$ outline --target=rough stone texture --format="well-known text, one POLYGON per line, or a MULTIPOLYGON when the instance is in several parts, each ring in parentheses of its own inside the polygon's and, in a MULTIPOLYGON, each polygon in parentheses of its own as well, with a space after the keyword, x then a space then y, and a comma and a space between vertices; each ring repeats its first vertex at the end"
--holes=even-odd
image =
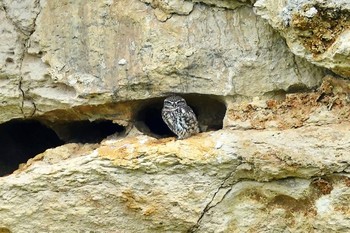
POLYGON ((31 159, 11 175, 0 177, 0 232, 12 233, 43 232, 315 232, 349 232, 350 160, 350 81, 330 75, 325 76, 325 67, 345 77, 349 76, 348 14, 350 7, 348 1, 260 0, 191 0, 95 0, 91 1, 45 0, 2 0, 0 6, 0 123, 16 118, 27 118, 37 120, 54 130, 61 139, 72 136, 61 126, 70 121, 108 119, 125 127, 125 132, 110 136, 99 144, 72 143, 48 150, 31 159), (223 129, 201 133, 185 140, 176 140, 172 137, 156 139, 145 129, 141 110, 159 111, 164 96, 178 92, 196 107, 206 126, 223 124, 223 129))
POLYGON ((19 89, 20 81, 20 70, 21 62, 23 54, 23 45, 25 40, 25 36, 17 31, 15 25, 7 18, 6 13, 2 5, 0 5, 0 22, 1 20, 0 29, 1 32, 0 37, 0 88, 0 105, 2 110, 0 123, 9 119, 22 116, 20 107, 21 103, 22 94, 19 89))
POLYGON ((349 210, 348 206, 350 179, 347 173, 349 169, 350 124, 320 127, 311 126, 283 131, 256 131, 224 130, 208 133, 203 133, 185 140, 163 139, 159 140, 145 136, 136 136, 106 140, 95 150, 86 148, 79 152, 76 145, 72 144, 49 150, 16 174, 0 179, 1 211, 0 209, 1 226, 15 232, 61 232, 87 231, 108 232, 244 232, 252 231, 267 232, 308 232, 313 229, 317 232, 345 232, 350 230, 349 210), (82 154, 72 158, 71 154, 82 154), (61 159, 52 159, 58 155, 61 159))
POLYGON ((252 102, 230 103, 225 117, 224 124, 227 127, 232 127, 238 129, 282 129, 297 128, 306 125, 318 125, 337 124, 349 121, 350 117, 350 81, 341 79, 334 78, 331 76, 326 76, 322 84, 317 91, 309 93, 299 93, 287 94, 282 100, 273 99, 265 100, 258 98, 254 98, 252 102))
POLYGON ((332 0, 328 1, 318 0, 295 0, 289 1, 277 0, 258 0, 255 4, 256 13, 269 21, 268 22, 284 36, 291 51, 297 55, 305 58, 316 65, 325 67, 344 77, 350 78, 350 64, 349 60, 350 48, 349 42, 350 36, 350 3, 346 0, 332 0))
POLYGON ((141 0, 141 1, 146 3, 151 4, 152 7, 155 8, 154 14, 157 19, 164 22, 172 16, 172 14, 184 15, 188 15, 193 9, 194 5, 194 3, 183 0, 170 1, 154 0, 141 0))
MULTIPOLYGON (((228 96, 253 97, 281 90, 288 91, 290 87, 299 86, 305 88, 312 88, 319 85, 323 71, 290 53, 283 40, 264 20, 255 15, 251 7, 245 6, 232 10, 184 1, 180 6, 171 1, 167 4, 163 0, 148 5, 140 1, 50 1, 40 1, 40 5, 34 4, 32 9, 28 9, 32 2, 28 1, 25 9, 32 13, 21 16, 18 20, 8 22, 9 36, 15 37, 19 32, 24 38, 24 42, 11 41, 15 46, 19 46, 18 59, 14 59, 17 69, 12 69, 15 76, 9 76, 10 72, 6 70, 6 65, 0 68, 4 80, 9 80, 1 92, 8 93, 13 89, 18 90, 20 81, 20 89, 23 93, 23 98, 18 98, 19 91, 15 96, 7 94, 6 98, 17 98, 16 111, 21 110, 25 116, 35 116, 59 109, 66 109, 74 106, 103 104, 123 100, 144 99, 152 97, 163 96, 168 92, 210 94, 228 96), (155 17, 153 7, 156 3, 162 10, 171 5, 170 12, 178 12, 163 23, 155 17), (23 29, 32 32, 27 42, 23 29), (35 18, 35 31, 31 31, 33 22, 35 18), (179 13, 179 8, 186 8, 179 13), (174 5, 179 7, 173 11, 174 5), (40 12, 36 13, 39 6, 40 12)), ((17 8, 7 13, 3 12, 9 18, 16 16, 17 8)), ((0 121, 6 121, 11 117, 1 111, 0 121)), ((7 60, 4 55, 0 60, 7 60)))

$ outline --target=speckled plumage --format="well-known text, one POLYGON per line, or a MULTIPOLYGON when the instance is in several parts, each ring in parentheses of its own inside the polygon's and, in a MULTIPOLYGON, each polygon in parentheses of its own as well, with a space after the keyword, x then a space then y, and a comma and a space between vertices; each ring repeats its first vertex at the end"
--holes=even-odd
POLYGON ((164 121, 173 133, 174 132, 178 137, 178 139, 184 139, 190 137, 191 135, 199 133, 198 121, 195 114, 192 109, 188 106, 184 98, 174 95, 173 96, 167 97, 164 101, 164 105, 162 111, 162 117, 164 121))

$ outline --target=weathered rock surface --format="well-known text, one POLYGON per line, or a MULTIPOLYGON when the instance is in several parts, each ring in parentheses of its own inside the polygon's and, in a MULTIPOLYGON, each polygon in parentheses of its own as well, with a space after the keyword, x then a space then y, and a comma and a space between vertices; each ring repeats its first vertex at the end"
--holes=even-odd
POLYGON ((313 126, 282 131, 242 131, 222 130, 215 132, 203 133, 186 140, 175 140, 171 138, 158 140, 145 136, 134 136, 122 139, 106 139, 96 150, 87 148, 79 151, 74 144, 64 146, 49 150, 16 174, 0 179, 1 191, 0 214, 1 226, 7 228, 12 232, 68 232, 81 231, 114 232, 241 232, 253 231, 268 232, 274 231, 281 232, 307 231, 326 232, 334 231, 341 232, 350 229, 348 201, 350 180, 347 173, 349 169, 350 124, 320 127, 313 126), (71 154, 82 154, 72 158, 71 154), (54 160, 58 154, 61 159, 54 160))
POLYGON ((283 99, 279 100, 274 99, 264 100, 259 98, 255 98, 250 102, 233 103, 229 104, 225 117, 224 124, 226 127, 230 127, 238 129, 285 129, 296 128, 308 125, 318 125, 339 124, 343 122, 348 122, 350 118, 350 81, 341 79, 334 78, 331 76, 326 76, 317 91, 308 93, 299 93, 287 94, 283 99))
MULTIPOLYGON (((322 76, 322 70, 295 56, 288 50, 283 39, 263 19, 255 15, 251 7, 245 6, 233 10, 184 1, 183 4, 167 4, 162 1, 148 5, 140 1, 100 1, 96 2, 72 1, 40 1, 40 6, 28 0, 22 9, 30 12, 15 20, 18 10, 14 4, 8 3, 2 13, 4 19, 8 19, 1 27, 7 27, 7 39, 2 40, 3 46, 16 48, 10 71, 6 62, 7 54, 1 56, 1 79, 4 84, 1 93, 8 99, 14 99, 11 105, 7 104, 17 115, 34 116, 44 114, 53 110, 64 109, 81 105, 99 105, 117 101, 139 99, 161 96, 171 92, 211 94, 215 95, 248 97, 259 96, 281 90, 287 91, 292 87, 313 88, 320 84, 322 76), (163 9, 172 9, 176 6, 184 9, 181 16, 178 8, 169 11, 177 13, 163 23, 154 16, 155 5, 163 9)), ((4 122, 14 116, 1 111, 0 121, 4 122)))
POLYGON ((314 64, 328 68, 338 74, 348 78, 350 77, 349 69, 350 65, 349 59, 350 49, 349 38, 350 40, 350 3, 346 0, 332 0, 328 1, 318 0, 298 0, 286 1, 264 0, 258 0, 255 4, 256 13, 269 21, 268 22, 284 36, 291 51, 297 55, 306 59, 314 64))
MULTIPOLYGON (((349 77, 349 20, 350 4, 345 0, 338 1, 222 0, 110 0, 96 1, 28 0, 19 1, 2 0, 0 6, 0 124, 16 118, 40 121, 43 128, 56 136, 61 146, 47 150, 31 159, 11 175, 0 177, 0 232, 13 233, 44 232, 272 232, 350 232, 350 227, 350 174, 350 81, 325 74, 328 69, 344 77, 349 77), (201 127, 204 132, 185 140, 176 140, 165 133, 153 131, 162 123, 160 113, 163 97, 170 93, 180 93, 196 111, 201 127), (79 123, 72 127, 78 120, 111 120, 123 130, 96 144, 70 143, 72 139, 90 138, 89 132, 79 123)), ((6 131, 0 131, 6 142, 16 143, 9 124, 6 131)), ((18 138, 39 137, 34 128, 18 138)), ((13 153, 22 149, 11 145, 13 153)), ((4 157, 4 151, 0 156, 0 170, 4 157)))

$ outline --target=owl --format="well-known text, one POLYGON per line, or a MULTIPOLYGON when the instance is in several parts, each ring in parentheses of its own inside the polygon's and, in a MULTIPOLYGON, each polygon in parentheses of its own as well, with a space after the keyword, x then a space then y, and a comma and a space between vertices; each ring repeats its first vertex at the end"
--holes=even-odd
POLYGON ((192 109, 188 106, 184 98, 174 95, 173 96, 167 97, 164 101, 164 105, 162 111, 162 118, 169 128, 173 132, 178 136, 178 139, 184 139, 190 137, 191 135, 199 133, 199 128, 197 119, 195 114, 192 109))

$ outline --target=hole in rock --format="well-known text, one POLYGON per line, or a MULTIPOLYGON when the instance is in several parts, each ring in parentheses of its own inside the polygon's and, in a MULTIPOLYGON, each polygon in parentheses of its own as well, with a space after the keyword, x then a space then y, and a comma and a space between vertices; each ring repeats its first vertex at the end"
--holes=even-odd
POLYGON ((107 137, 115 133, 119 133, 124 131, 125 127, 115 124, 110 120, 97 120, 91 122, 87 120, 80 121, 64 121, 51 123, 50 126, 56 132, 60 139, 68 143, 98 143, 107 137))
POLYGON ((295 93, 308 92, 310 89, 304 84, 296 84, 289 86, 287 92, 290 93, 295 93))
POLYGON ((11 233, 11 232, 8 228, 2 227, 0 227, 0 233, 11 233))
POLYGON ((14 61, 12 58, 8 57, 7 59, 6 57, 6 62, 9 63, 13 63, 14 61))
MULTIPOLYGON (((226 106, 222 100, 217 96, 197 94, 180 94, 180 96, 184 98, 189 106, 193 109, 197 117, 201 131, 203 132, 222 129, 223 125, 223 120, 226 113, 226 106)), ((167 126, 162 119, 161 112, 163 105, 164 98, 156 98, 147 100, 142 103, 139 108, 136 114, 135 119, 135 126, 142 132, 146 134, 157 138, 161 138, 165 137, 176 136, 170 130, 167 126)))
POLYGON ((40 123, 39 121, 29 120, 12 120, 0 125, 0 177, 11 173, 18 168, 19 164, 24 163, 29 159, 40 153, 44 152, 46 149, 55 147, 63 144, 63 141, 60 140, 53 130, 40 123))
POLYGON ((162 119, 161 112, 163 105, 163 99, 157 98, 146 102, 145 104, 141 106, 140 110, 137 112, 135 125, 138 130, 148 135, 153 136, 157 138, 165 137, 176 136, 167 126, 163 120, 162 119))

